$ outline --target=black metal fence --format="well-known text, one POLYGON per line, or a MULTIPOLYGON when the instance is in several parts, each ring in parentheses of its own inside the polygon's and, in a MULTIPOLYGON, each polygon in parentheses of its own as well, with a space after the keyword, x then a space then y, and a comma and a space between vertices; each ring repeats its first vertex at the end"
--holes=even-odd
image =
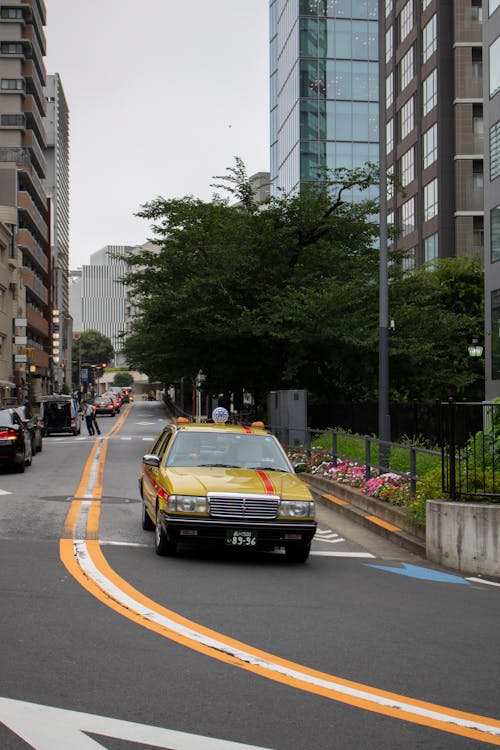
POLYGON ((500 403, 490 402, 459 402, 452 399, 441 404, 441 422, 442 480, 443 490, 447 492, 452 500, 467 499, 481 500, 486 499, 500 502, 500 403))

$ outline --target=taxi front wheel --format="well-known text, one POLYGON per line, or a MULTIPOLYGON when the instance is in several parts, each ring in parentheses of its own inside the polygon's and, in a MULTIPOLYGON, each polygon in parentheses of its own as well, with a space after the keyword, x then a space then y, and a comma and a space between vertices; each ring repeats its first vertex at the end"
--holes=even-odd
POLYGON ((311 546, 311 542, 290 542, 285 545, 285 552, 287 560, 291 562, 300 563, 306 562, 309 556, 311 546))
POLYGON ((146 509, 145 503, 143 500, 142 505, 142 528, 147 531, 151 531, 154 530, 155 526, 146 509))
POLYGON ((161 556, 172 556, 176 554, 177 543, 174 539, 169 538, 162 525, 160 520, 159 509, 157 509, 155 531, 155 552, 161 556))

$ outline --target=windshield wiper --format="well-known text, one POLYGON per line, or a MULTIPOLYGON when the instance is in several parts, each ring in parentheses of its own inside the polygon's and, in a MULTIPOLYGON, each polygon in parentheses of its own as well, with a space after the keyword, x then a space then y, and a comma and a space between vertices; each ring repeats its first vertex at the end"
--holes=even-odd
POLYGON ((281 472, 286 473, 290 473, 290 472, 284 469, 271 466, 253 466, 249 467, 244 467, 251 470, 273 471, 281 472))
POLYGON ((221 463, 207 463, 203 464, 198 464, 198 467, 212 467, 231 468, 241 468, 241 467, 234 465, 227 464, 221 463))

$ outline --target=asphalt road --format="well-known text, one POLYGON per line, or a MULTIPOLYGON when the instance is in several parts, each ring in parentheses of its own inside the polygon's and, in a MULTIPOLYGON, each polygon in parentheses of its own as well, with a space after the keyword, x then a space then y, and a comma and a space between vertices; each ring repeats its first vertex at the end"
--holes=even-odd
POLYGON ((152 534, 141 529, 137 480, 141 460, 165 420, 160 404, 137 402, 123 420, 101 417, 102 438, 49 437, 25 474, 0 473, 0 661, 0 750, 89 750, 101 747, 116 750, 156 747, 195 750, 251 746, 281 750, 339 750, 420 748, 459 750, 500 743, 500 650, 498 646, 500 588, 446 574, 324 508, 319 509, 319 532, 307 565, 288 564, 284 555, 182 550, 176 558, 160 558, 154 554, 152 534))

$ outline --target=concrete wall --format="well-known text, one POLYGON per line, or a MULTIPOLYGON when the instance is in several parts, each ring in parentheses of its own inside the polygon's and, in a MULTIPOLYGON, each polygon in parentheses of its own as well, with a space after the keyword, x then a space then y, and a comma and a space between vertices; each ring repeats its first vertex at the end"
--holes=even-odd
POLYGON ((426 519, 426 553, 429 560, 450 568, 470 573, 500 576, 500 505, 491 505, 430 500, 427 502, 426 519))

